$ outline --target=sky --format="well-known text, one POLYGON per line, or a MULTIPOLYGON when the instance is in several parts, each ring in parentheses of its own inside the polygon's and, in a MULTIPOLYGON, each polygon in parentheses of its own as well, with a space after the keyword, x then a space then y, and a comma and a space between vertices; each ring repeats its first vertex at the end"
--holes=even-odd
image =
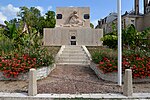
MULTIPOLYGON (((0 0, 0 23, 3 24, 4 24, 4 20, 10 21, 8 20, 15 18, 17 14, 18 10, 19 12, 19 7, 24 6, 31 7, 35 7, 39 9, 42 13, 43 14, 47 12, 49 10, 55 11, 56 9, 56 7, 90 7, 90 18, 91 22, 95 25, 97 25, 98 20, 105 17, 110 13, 113 12, 117 12, 117 0, 0 0)), ((122 0, 122 13, 124 13, 126 11, 132 11, 130 10, 134 9, 134 0, 122 0)), ((142 13, 143 9, 143 0, 140 0, 140 10, 142 13)))

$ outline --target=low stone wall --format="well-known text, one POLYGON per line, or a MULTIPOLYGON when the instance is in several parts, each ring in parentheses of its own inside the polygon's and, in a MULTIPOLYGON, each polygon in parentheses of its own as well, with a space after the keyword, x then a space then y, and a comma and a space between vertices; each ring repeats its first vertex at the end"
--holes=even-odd
MULTIPOLYGON (((39 80, 47 77, 52 70, 55 69, 56 65, 54 63, 53 65, 45 67, 38 68, 36 69, 37 71, 37 80, 39 80)), ((1 71, 0 73, 0 80, 28 80, 29 76, 28 78, 28 71, 27 73, 23 73, 21 74, 16 78, 8 78, 4 77, 3 73, 1 71)))
MULTIPOLYGON (((92 62, 91 63, 90 68, 93 70, 98 77, 98 78, 108 81, 114 82, 118 82, 118 73, 117 72, 107 73, 105 74, 97 67, 98 65, 92 62)), ((150 78, 146 78, 140 79, 141 78, 137 79, 133 79, 133 82, 137 83, 144 82, 150 82, 150 78)), ((124 74, 122 78, 123 78, 124 81, 124 74)))

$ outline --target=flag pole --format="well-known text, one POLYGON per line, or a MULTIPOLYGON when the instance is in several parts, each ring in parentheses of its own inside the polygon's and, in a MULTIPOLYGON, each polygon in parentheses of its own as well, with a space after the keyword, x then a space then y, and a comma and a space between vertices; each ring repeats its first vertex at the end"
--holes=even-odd
POLYGON ((121 22, 122 24, 121 19, 121 0, 117 0, 117 4, 118 18, 118 85, 121 86, 122 84, 122 34, 121 36, 122 32, 122 27, 121 22))

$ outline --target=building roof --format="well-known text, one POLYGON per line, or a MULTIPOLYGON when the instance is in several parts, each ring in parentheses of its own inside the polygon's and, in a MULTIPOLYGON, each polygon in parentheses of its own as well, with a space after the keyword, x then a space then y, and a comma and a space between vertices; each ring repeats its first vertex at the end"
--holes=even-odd
POLYGON ((144 14, 140 13, 137 15, 135 15, 135 11, 133 10, 129 11, 131 12, 127 12, 126 10, 125 14, 122 15, 122 17, 125 16, 144 16, 142 15, 144 14))
POLYGON ((2 24, 0 24, 0 28, 6 28, 6 25, 2 24))

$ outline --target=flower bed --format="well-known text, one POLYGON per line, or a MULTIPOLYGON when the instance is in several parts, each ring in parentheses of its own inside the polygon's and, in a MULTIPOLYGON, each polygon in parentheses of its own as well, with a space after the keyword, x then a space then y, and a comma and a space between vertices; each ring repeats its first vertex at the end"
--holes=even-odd
MULTIPOLYGON (((99 66, 99 65, 92 62, 91 63, 90 68, 94 71, 98 78, 108 81, 114 82, 118 82, 118 73, 116 72, 105 73, 101 70, 100 70, 98 66, 99 66)), ((137 83, 142 82, 150 82, 150 78, 148 77, 144 78, 141 78, 143 79, 139 78, 133 79, 133 82, 137 83)), ((124 79, 124 73, 122 77, 123 78, 122 82, 124 79)))
MULTIPOLYGON (((134 78, 145 78, 150 77, 150 57, 141 57, 138 55, 132 55, 128 56, 123 56, 122 66, 122 70, 124 74, 125 69, 132 69, 133 77, 134 78)), ((104 57, 99 63, 98 68, 103 71, 103 73, 117 72, 117 60, 112 60, 108 58, 104 57)))
MULTIPOLYGON (((39 80, 47 77, 54 68, 55 70, 56 65, 54 63, 53 65, 45 67, 38 68, 36 69, 37 73, 37 80, 39 80)), ((0 72, 0 80, 28 80, 29 77, 28 76, 29 73, 28 72, 19 74, 17 77, 9 77, 9 78, 4 76, 3 72, 0 72)))
POLYGON ((53 58, 50 58, 52 56, 48 56, 49 58, 49 59, 44 58, 39 56, 39 58, 35 56, 27 54, 8 54, 4 56, 1 56, 0 59, 0 73, 1 71, 0 76, 1 74, 0 79, 1 80, 26 80, 28 75, 27 72, 28 74, 29 69, 33 68, 37 69, 37 76, 40 75, 41 72, 45 72, 46 74, 45 76, 44 73, 40 76, 44 76, 42 77, 49 75, 46 73, 49 73, 51 69, 52 66, 53 68, 52 61, 52 60, 50 61, 48 60, 53 58), (44 66, 51 66, 49 67, 42 67, 44 66))
MULTIPOLYGON (((145 79, 149 79, 150 77, 150 56, 149 52, 144 51, 140 50, 139 51, 131 50, 124 50, 123 52, 122 67, 123 75, 125 71, 125 69, 132 69, 132 74, 134 79, 141 79, 141 80, 145 79)), ((93 50, 91 54, 92 54, 92 58, 93 62, 97 64, 96 66, 97 67, 93 69, 95 70, 96 69, 102 73, 101 76, 103 73, 103 77, 105 74, 106 76, 110 74, 112 76, 111 74, 114 73, 113 75, 117 77, 118 76, 114 74, 117 74, 117 68, 118 70, 117 64, 118 60, 117 59, 117 51, 112 49, 106 48, 99 48, 101 49, 97 49, 93 50)))

